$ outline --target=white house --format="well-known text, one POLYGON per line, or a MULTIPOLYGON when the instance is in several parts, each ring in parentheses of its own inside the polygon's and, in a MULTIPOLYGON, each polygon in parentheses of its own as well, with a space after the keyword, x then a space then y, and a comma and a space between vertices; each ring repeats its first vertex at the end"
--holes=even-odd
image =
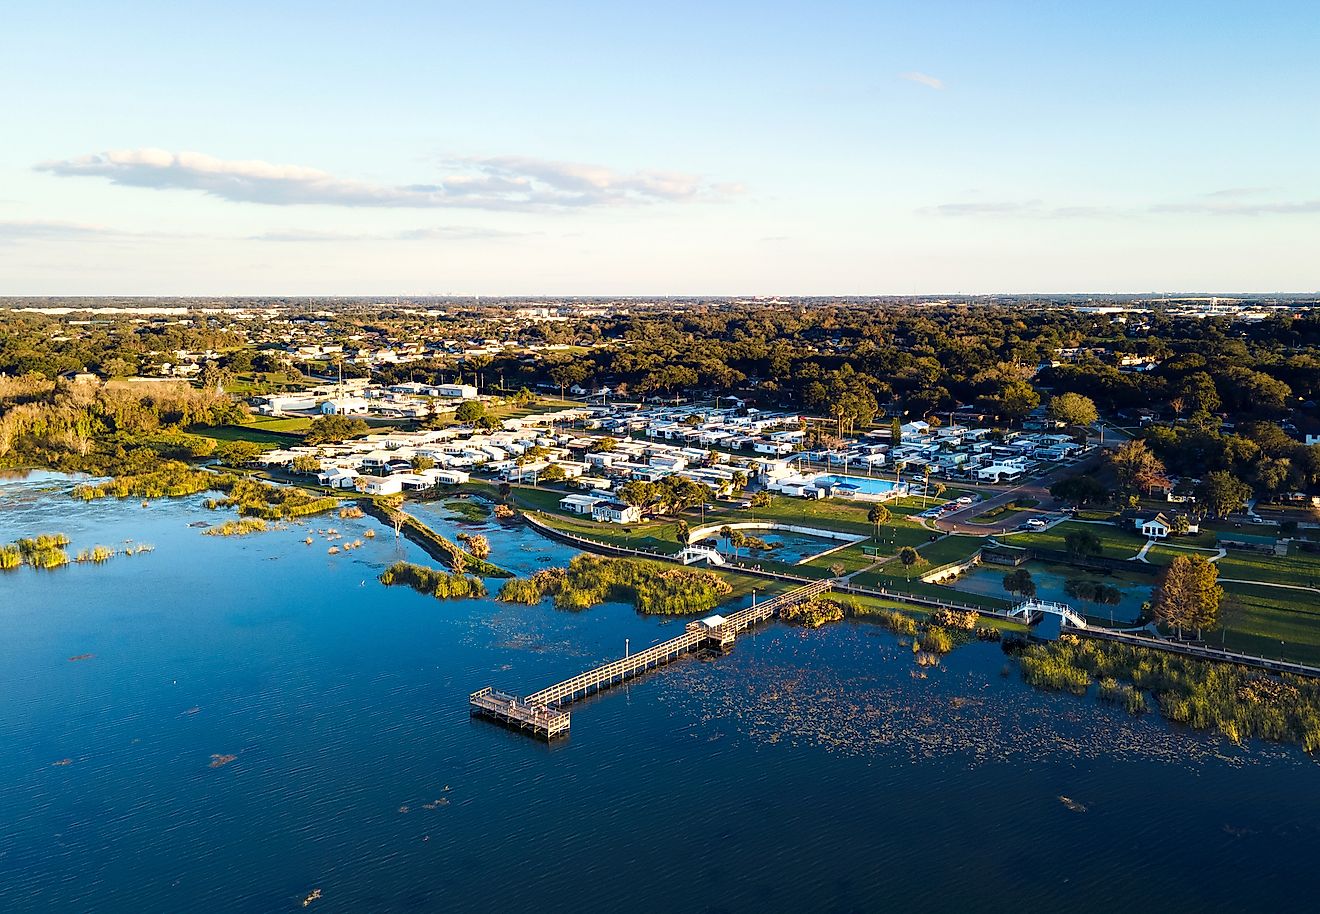
POLYGON ((449 398, 468 399, 473 399, 478 396, 478 392, 475 386, 463 384, 441 384, 434 388, 437 396, 449 398))
POLYGON ((976 473, 978 479, 982 481, 1001 482, 1012 482, 1021 478, 1024 473, 1024 468, 1018 465, 999 463, 994 463, 989 466, 978 469, 976 473))
POLYGON ((592 507, 591 511, 593 520, 600 522, 606 522, 623 524, 641 521, 641 512, 640 508, 619 502, 602 502, 592 507))
MULTIPOLYGON (((1160 539, 1167 538, 1173 531, 1174 519, 1162 513, 1150 518, 1134 518, 1134 524, 1141 533, 1151 539, 1160 539)), ((1199 534, 1199 522, 1188 516, 1187 534, 1199 534)))
POLYGON ((561 509, 579 515, 593 515, 594 507, 606 500, 597 496, 584 494, 575 494, 567 496, 559 501, 561 509))
POLYGON ((318 408, 323 415, 358 415, 365 414, 369 411, 370 405, 366 399, 358 397, 342 397, 328 399, 320 404, 318 408))
POLYGON ((387 477, 365 476, 360 476, 356 482, 359 489, 369 495, 385 495, 401 493, 403 488, 401 474, 387 477))
POLYGON ((355 482, 359 475, 357 471, 352 469, 336 467, 317 474, 318 484, 329 487, 350 489, 355 487, 355 482))
POLYGON ((1136 518, 1135 524, 1142 534, 1151 539, 1162 539, 1167 537, 1171 531, 1171 527, 1162 514, 1151 518, 1136 518))

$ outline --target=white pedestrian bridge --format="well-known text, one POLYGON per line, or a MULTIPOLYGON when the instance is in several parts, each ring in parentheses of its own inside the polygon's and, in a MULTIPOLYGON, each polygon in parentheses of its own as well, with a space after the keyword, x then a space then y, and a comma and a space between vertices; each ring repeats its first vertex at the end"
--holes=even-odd
POLYGON ((725 558, 715 549, 708 547, 696 545, 688 545, 678 555, 679 560, 686 566, 704 560, 710 565, 721 566, 726 564, 725 558))
POLYGON ((1083 617, 1069 606, 1062 603, 1029 599, 1018 604, 1007 613, 1010 618, 1020 618, 1029 625, 1040 620, 1045 615, 1052 615, 1058 617, 1060 624, 1079 629, 1086 629, 1087 625, 1083 617))

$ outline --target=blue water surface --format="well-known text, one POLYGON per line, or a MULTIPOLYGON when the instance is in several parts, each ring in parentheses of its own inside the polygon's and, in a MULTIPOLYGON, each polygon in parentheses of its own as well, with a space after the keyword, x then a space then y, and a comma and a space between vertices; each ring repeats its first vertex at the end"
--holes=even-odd
MULTIPOLYGON (((858 622, 808 632, 776 624, 742 637, 728 657, 689 660, 573 707, 573 735, 553 747, 467 716, 467 692, 487 684, 530 692, 606 658, 675 634, 683 623, 644 618, 618 603, 575 614, 485 600, 440 601, 375 581, 392 560, 427 558, 377 522, 324 517, 244 538, 209 537, 188 524, 224 520, 194 499, 73 503, 61 477, 0 482, 0 541, 61 529, 77 547, 151 542, 154 552, 40 573, 25 568, 0 577, 0 912, 299 912, 312 889, 323 892, 308 911, 617 911, 626 907, 697 911, 1114 911, 1308 910, 1320 885, 1313 862, 1320 849, 1320 794, 1315 763, 1297 750, 1257 742, 1242 749, 1095 701, 1030 690, 995 645, 974 644, 949 655, 943 667, 921 670, 894 635, 858 622), (346 538, 363 547, 329 555, 346 538)), ((466 528, 490 536, 494 560, 524 574, 573 554, 523 528, 459 524, 438 505, 417 509, 448 536, 466 528)))

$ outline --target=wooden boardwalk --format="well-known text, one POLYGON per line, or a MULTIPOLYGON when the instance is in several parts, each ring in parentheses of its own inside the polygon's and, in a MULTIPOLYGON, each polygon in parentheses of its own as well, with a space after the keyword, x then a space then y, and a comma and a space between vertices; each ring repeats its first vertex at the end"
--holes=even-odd
POLYGON ((470 714, 492 719, 548 740, 569 733, 570 713, 562 706, 628 680, 704 647, 728 649, 741 631, 772 617, 785 607, 809 600, 832 589, 835 583, 831 578, 808 584, 734 613, 727 617, 715 616, 689 623, 682 635, 623 658, 612 661, 521 698, 489 687, 470 694, 470 714))

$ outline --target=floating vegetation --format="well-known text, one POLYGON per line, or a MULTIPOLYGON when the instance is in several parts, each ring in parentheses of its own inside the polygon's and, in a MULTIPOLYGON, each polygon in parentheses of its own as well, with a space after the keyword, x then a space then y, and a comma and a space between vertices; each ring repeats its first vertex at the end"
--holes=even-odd
POLYGON ((375 538, 376 534, 375 529, 368 529, 362 534, 366 538, 371 539, 375 538))
POLYGON ((70 662, 76 662, 85 661, 93 658, 95 655, 91 653, 85 653, 66 658, 70 662))
POLYGON ((329 555, 334 555, 339 554, 341 550, 338 546, 330 546, 327 551, 329 555))
POLYGON ((507 505, 499 504, 494 507, 494 514, 497 519, 502 520, 509 520, 514 518, 516 514, 513 508, 507 505))
POLYGON ((269 527, 267 521, 260 518, 247 517, 228 521, 205 530, 204 534, 210 536, 242 536, 257 532, 265 532, 269 527))
POLYGON ((780 618, 788 622, 798 624, 808 628, 817 628, 827 623, 843 620, 844 610, 841 604, 833 600, 818 597, 810 600, 799 602, 786 607, 780 611, 780 618))
POLYGON ((0 545, 0 570, 11 570, 20 567, 23 563, 23 555, 16 544, 0 545))
POLYGON ((311 546, 314 542, 314 538, 311 536, 309 536, 304 539, 304 543, 311 546))
POLYGON ((64 758, 56 761, 52 763, 52 767, 67 767, 73 763, 73 759, 69 758, 64 758))
POLYGON ((322 891, 320 888, 316 888, 304 898, 302 904, 304 908, 309 907, 314 902, 322 898, 322 891))
POLYGON ((114 548, 98 545, 91 550, 84 549, 79 551, 76 561, 80 563, 93 563, 100 564, 105 562, 114 557, 117 553, 114 548))
POLYGON ((387 586, 408 586, 421 593, 430 594, 438 599, 484 597, 487 593, 484 582, 478 577, 455 572, 444 572, 400 560, 381 573, 379 580, 387 586))
POLYGON ((1166 718, 1199 729, 1212 729, 1238 745, 1250 737, 1300 744, 1306 752, 1320 751, 1320 682, 1287 675, 1277 676, 1239 666, 1203 661, 1166 652, 1063 635, 1053 643, 1028 646, 1020 658, 1023 678, 1033 686, 1082 694, 1098 679, 1100 698, 1122 703, 1135 714, 1146 708, 1145 691, 1153 694, 1166 718))
POLYGON ((353 519, 365 517, 365 512, 359 507, 355 505, 351 505, 340 508, 337 516, 342 519, 353 519))
POLYGON ((237 755, 231 754, 212 754, 209 768, 219 768, 229 764, 237 759, 237 755))

